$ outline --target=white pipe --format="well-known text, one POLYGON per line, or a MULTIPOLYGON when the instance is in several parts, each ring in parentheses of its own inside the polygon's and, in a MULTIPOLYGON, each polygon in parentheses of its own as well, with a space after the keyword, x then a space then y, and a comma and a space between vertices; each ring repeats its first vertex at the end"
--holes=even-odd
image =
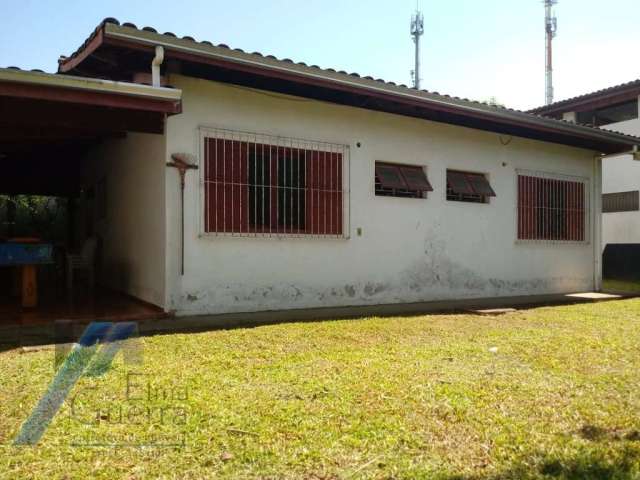
POLYGON ((152 87, 161 87, 160 80, 160 67, 164 60, 164 48, 161 46, 155 46, 155 56, 152 62, 152 67, 151 65, 152 73, 152 87))

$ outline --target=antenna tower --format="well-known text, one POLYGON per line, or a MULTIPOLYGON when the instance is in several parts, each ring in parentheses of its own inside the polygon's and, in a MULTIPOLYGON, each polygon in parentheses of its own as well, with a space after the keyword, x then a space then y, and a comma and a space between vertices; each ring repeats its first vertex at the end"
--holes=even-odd
POLYGON ((416 89, 420 89, 420 38, 424 32, 424 20, 423 15, 416 6, 416 12, 412 15, 410 29, 411 35, 415 44, 415 66, 411 73, 413 78, 413 87, 416 89))
POLYGON ((553 84, 553 61, 552 48, 553 40, 557 33, 557 19, 552 10, 553 5, 557 4, 559 0, 543 0, 545 7, 545 21, 546 43, 546 66, 545 70, 546 74, 546 81, 545 98, 547 106, 553 102, 554 93, 553 84))

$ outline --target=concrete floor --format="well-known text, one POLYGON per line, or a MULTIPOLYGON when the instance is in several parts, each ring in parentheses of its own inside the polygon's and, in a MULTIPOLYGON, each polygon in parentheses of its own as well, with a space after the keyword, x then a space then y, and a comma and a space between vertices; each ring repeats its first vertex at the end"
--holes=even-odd
POLYGON ((162 309, 137 300, 129 296, 97 287, 91 293, 86 289, 79 290, 70 295, 64 290, 58 291, 51 289, 40 297, 38 306, 34 308, 23 308, 18 298, 6 297, 0 297, 0 325, 46 325, 60 319, 70 320, 80 323, 88 323, 92 321, 139 321, 147 319, 155 319, 164 314, 162 309))

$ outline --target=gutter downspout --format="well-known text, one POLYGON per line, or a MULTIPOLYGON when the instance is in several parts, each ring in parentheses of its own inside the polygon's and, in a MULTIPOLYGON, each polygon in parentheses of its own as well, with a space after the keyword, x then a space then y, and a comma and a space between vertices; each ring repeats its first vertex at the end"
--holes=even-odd
POLYGON ((160 67, 164 60, 164 48, 159 45, 155 47, 155 56, 152 62, 151 68, 152 72, 152 87, 161 87, 160 76, 160 67))
POLYGON ((593 233, 594 276, 594 290, 599 293, 602 289, 602 198, 602 155, 595 155, 593 163, 593 215, 593 225, 592 229, 593 233))

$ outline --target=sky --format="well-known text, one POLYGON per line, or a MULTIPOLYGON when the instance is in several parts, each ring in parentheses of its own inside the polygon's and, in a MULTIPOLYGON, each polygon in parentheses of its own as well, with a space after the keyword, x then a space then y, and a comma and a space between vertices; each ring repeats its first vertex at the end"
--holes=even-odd
MULTIPOLYGON (((216 0, 46 0, 0 0, 0 67, 14 66, 55 72, 59 55, 69 55, 84 41, 103 18, 109 17, 165 31, 266 54, 410 85, 413 65, 413 43, 409 34, 410 17, 416 6, 415 0, 236 0, 232 2, 216 0)), ((526 109, 544 104, 544 9, 541 0, 419 0, 425 19, 425 33, 422 38, 422 89, 479 100, 495 99, 512 108, 526 109)), ((636 29, 640 13, 640 0, 560 0, 555 9, 558 20, 558 35, 554 42, 554 69, 555 99, 559 100, 640 78, 640 35, 636 29)))

